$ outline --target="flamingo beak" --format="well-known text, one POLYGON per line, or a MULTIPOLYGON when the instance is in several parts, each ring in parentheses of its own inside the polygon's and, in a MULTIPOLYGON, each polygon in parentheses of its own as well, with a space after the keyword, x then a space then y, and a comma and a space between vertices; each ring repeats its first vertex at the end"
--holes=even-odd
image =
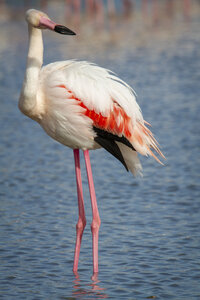
POLYGON ((60 34, 69 35, 75 35, 77 34, 68 28, 62 25, 56 25, 54 29, 54 31, 60 33, 60 34))
POLYGON ((46 28, 52 30, 61 34, 68 35, 75 35, 77 34, 68 28, 62 25, 59 25, 47 18, 43 16, 40 19, 39 26, 43 28, 46 28))

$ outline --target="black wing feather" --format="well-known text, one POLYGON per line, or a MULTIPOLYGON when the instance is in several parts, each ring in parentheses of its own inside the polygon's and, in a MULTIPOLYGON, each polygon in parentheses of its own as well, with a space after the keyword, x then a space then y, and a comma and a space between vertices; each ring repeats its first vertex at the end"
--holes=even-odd
POLYGON ((116 141, 124 144, 129 147, 133 150, 135 150, 131 143, 127 140, 124 136, 120 137, 116 135, 101 129, 94 126, 93 127, 93 128, 97 135, 94 139, 98 144, 104 148, 115 157, 123 164, 127 171, 128 171, 128 168, 121 152, 120 149, 116 143, 116 141))
POLYGON ((120 136, 111 133, 102 129, 98 128, 94 126, 93 127, 94 131, 98 134, 96 135, 99 136, 105 139, 110 140, 117 141, 122 143, 131 148, 132 150, 136 151, 133 146, 128 140, 127 138, 123 136, 119 137, 120 136))
POLYGON ((110 153, 114 156, 123 164, 127 171, 128 171, 128 169, 121 152, 117 144, 112 140, 108 140, 99 136, 96 136, 94 139, 98 144, 104 148, 110 153))

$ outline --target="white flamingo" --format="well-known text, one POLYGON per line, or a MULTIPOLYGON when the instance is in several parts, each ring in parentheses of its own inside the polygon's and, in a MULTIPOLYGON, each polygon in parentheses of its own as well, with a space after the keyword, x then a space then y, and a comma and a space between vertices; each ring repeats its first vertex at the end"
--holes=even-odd
POLYGON ((98 273, 98 236, 100 224, 100 219, 96 199, 88 150, 103 147, 118 159, 129 170, 134 174, 141 172, 141 165, 137 155, 137 151, 143 155, 150 155, 160 162, 151 150, 151 148, 164 157, 159 149, 156 141, 151 132, 147 127, 135 98, 133 91, 127 84, 105 69, 87 62, 80 62, 71 60, 52 63, 43 67, 43 50, 42 29, 49 29, 62 34, 71 35, 76 34, 64 26, 55 24, 44 12, 31 9, 26 12, 29 32, 29 46, 25 76, 19 102, 19 109, 26 115, 39 123, 49 136, 61 143, 73 149, 74 153, 78 197, 79 217, 76 229, 76 241, 73 270, 77 273, 79 255, 83 231, 86 224, 82 187, 80 166, 79 149, 83 150, 86 166, 91 199, 93 218, 91 226, 93 241, 93 272, 98 273))

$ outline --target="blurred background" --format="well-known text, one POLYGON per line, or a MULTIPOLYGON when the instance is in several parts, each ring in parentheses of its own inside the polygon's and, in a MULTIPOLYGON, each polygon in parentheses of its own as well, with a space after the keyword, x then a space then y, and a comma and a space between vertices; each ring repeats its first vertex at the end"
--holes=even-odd
MULTIPOLYGON (((90 56, 95 53, 95 48, 105 56, 106 47, 113 46, 112 52, 116 52, 120 46, 120 54, 123 49, 147 46, 149 44, 154 43, 155 39, 162 41, 171 42, 186 30, 190 23, 191 19, 199 17, 199 0, 99 0, 71 0, 49 1, 45 0, 37 1, 25 0, 13 1, 0 0, 0 15, 1 27, 8 22, 15 27, 16 31, 12 41, 10 41, 8 34, 5 30, 1 32, 1 48, 5 47, 6 42, 15 42, 16 38, 20 44, 24 38, 26 41, 28 37, 23 34, 19 25, 25 27, 24 18, 24 14, 27 9, 32 7, 46 11, 49 15, 57 21, 66 24, 74 29, 78 36, 78 44, 76 39, 68 39, 67 41, 58 36, 52 37, 52 39, 62 41, 62 43, 67 42, 68 47, 67 52, 76 50, 76 56, 90 56)), ((66 51, 66 48, 58 45, 61 51, 66 51)), ((108 52, 106 56, 109 55, 114 56, 108 52)))
POLYGON ((200 173, 200 140, 199 136, 200 92, 199 86, 200 78, 200 0, 65 0, 56 1, 0 0, 0 260, 0 299, 100 299, 104 298, 119 299, 200 299, 200 253, 200 173), (82 156, 83 182, 87 221, 80 254, 79 273, 75 276, 72 271, 75 240, 75 228, 78 215, 73 156, 72 150, 65 147, 50 139, 42 130, 39 125, 21 114, 17 105, 26 66, 26 58, 28 47, 28 31, 24 17, 25 11, 30 8, 40 9, 49 15, 55 22, 65 25, 77 33, 75 37, 63 36, 47 31, 43 32, 44 44, 44 64, 60 60, 72 59, 87 60, 112 70, 135 89, 145 120, 151 123, 153 132, 158 140, 167 159, 164 167, 157 164, 152 158, 140 157, 143 165, 143 178, 135 178, 125 170, 121 164, 102 149, 90 152, 101 222, 99 248, 99 277, 92 279, 92 257, 90 224, 92 216, 86 175, 82 156))

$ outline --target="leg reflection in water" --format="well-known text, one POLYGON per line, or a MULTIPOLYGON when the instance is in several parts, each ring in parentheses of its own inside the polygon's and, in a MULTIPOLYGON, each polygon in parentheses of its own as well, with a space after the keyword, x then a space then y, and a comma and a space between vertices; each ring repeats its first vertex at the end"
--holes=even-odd
POLYGON ((78 273, 74 273, 75 277, 75 278, 73 281, 73 291, 72 296, 75 297, 83 295, 88 295, 89 297, 93 296, 98 299, 104 299, 108 298, 108 296, 105 292, 105 288, 104 288, 100 286, 100 282, 98 279, 98 273, 94 273, 91 278, 92 282, 88 283, 83 280, 80 279, 80 277, 78 273))

